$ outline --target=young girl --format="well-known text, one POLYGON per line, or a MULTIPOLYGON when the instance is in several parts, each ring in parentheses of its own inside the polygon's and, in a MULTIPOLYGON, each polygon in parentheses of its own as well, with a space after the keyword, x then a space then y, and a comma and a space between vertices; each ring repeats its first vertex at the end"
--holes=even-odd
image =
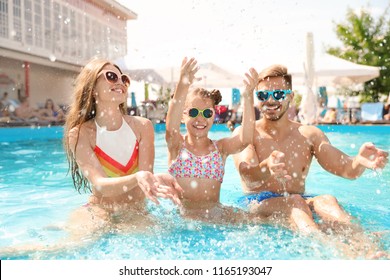
POLYGON ((209 139, 208 133, 213 123, 215 112, 214 108, 222 99, 219 90, 208 91, 202 88, 189 88, 194 80, 197 70, 197 63, 194 58, 188 59, 184 58, 181 66, 180 79, 169 106, 166 125, 166 138, 168 149, 169 173, 175 177, 183 189, 183 215, 186 217, 215 222, 227 222, 242 221, 244 214, 236 209, 219 204, 220 190, 224 174, 224 167, 227 156, 241 151, 252 142, 254 127, 253 91, 257 83, 258 75, 254 68, 250 69, 250 74, 246 74, 247 80, 244 80, 245 89, 242 95, 242 100, 244 108, 241 134, 214 141, 209 139), (184 136, 180 134, 181 119, 185 124, 187 132, 184 136))

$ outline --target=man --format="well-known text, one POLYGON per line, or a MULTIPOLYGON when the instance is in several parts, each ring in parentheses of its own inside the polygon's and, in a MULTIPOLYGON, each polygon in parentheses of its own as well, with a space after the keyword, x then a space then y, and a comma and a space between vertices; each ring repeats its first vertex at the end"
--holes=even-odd
MULTIPOLYGON (((320 231, 319 225, 313 219, 312 210, 316 213, 323 222, 331 226, 331 229, 341 229, 337 225, 350 228, 355 227, 352 222, 352 217, 341 208, 335 197, 328 195, 309 197, 305 196, 305 181, 312 160, 315 156, 320 165, 329 172, 348 179, 356 179, 363 173, 366 168, 375 169, 383 169, 388 161, 388 153, 375 147, 371 142, 363 144, 356 157, 351 157, 334 147, 322 131, 318 127, 305 125, 289 120, 287 112, 294 97, 292 90, 292 77, 288 74, 286 66, 274 65, 263 70, 259 75, 259 81, 256 94, 259 101, 258 106, 263 117, 256 122, 253 143, 240 153, 234 156, 234 160, 241 177, 243 190, 246 195, 243 200, 249 207, 250 212, 257 213, 261 216, 271 218, 279 222, 287 222, 290 227, 305 233, 311 233, 320 231)), ((239 128, 233 133, 238 133, 239 128)))

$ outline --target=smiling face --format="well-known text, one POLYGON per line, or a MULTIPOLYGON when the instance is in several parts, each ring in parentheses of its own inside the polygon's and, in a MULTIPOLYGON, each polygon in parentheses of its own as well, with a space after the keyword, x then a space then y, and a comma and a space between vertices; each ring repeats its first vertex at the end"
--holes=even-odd
POLYGON ((214 104, 212 100, 213 99, 201 97, 199 94, 190 93, 187 97, 185 109, 183 117, 187 130, 188 134, 192 135, 196 137, 207 137, 208 133, 210 129, 213 124, 215 112, 214 109, 214 104), (201 111, 208 109, 212 109, 213 115, 209 118, 205 118, 201 112, 195 117, 191 117, 188 112, 192 108, 196 108, 201 111))
MULTIPOLYGON (((267 120, 276 121, 280 119, 284 116, 288 109, 291 101, 294 95, 291 93, 287 94, 285 98, 278 101, 271 96, 270 95, 266 101, 258 101, 258 107, 263 115, 267 120)), ((257 90, 264 90, 268 91, 279 90, 291 90, 291 86, 288 84, 284 78, 279 76, 280 77, 268 77, 261 81, 257 86, 257 90)))
POLYGON ((99 103, 110 102, 117 103, 118 105, 126 102, 127 96, 127 86, 123 83, 121 78, 122 74, 116 67, 110 64, 108 64, 99 72, 95 87, 95 93, 97 106, 99 106, 99 103), (115 81, 112 80, 112 76, 114 76, 117 75, 118 79, 115 81))

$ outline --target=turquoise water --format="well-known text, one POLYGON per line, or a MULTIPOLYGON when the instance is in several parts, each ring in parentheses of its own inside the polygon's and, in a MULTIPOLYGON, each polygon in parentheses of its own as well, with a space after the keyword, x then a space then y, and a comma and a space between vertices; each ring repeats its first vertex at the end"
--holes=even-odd
MULTIPOLYGON (((336 259, 340 258, 332 248, 295 234, 288 230, 267 225, 241 226, 232 226, 210 225, 198 222, 183 221, 169 201, 162 201, 161 207, 150 205, 150 211, 158 218, 159 223, 147 232, 140 234, 110 234, 87 246, 54 254, 37 253, 20 257, 24 259, 36 258, 47 259, 243 259, 336 259)), ((0 128, 0 247, 34 243, 51 244, 65 236, 64 232, 52 229, 51 225, 63 225, 72 211, 87 201, 88 195, 77 193, 74 189, 70 178, 67 174, 67 164, 61 141, 63 128, 57 127, 45 128, 0 128)), ((367 232, 384 232, 381 242, 386 250, 390 250, 390 169, 388 165, 381 173, 368 170, 357 180, 351 181, 339 178, 326 172, 314 160, 307 181, 307 191, 311 193, 335 195, 347 211, 359 220, 367 232)), ((335 146, 352 155, 356 154, 362 143, 370 141, 389 152, 390 146, 390 127, 380 126, 321 126, 335 146)), ((237 206, 236 201, 241 194, 239 177, 233 165, 232 158, 227 158, 226 173, 222 187, 221 200, 225 204, 237 206)), ((156 151, 155 172, 163 172, 167 169, 166 148, 164 137, 164 125, 156 126, 156 151)), ((229 131, 223 125, 215 127, 211 134, 213 140, 229 135, 229 131)))

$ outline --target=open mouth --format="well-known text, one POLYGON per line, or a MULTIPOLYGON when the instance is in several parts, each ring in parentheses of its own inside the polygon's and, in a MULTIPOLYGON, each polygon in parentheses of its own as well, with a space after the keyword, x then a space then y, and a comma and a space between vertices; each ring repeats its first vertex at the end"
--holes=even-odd
POLYGON ((199 124, 193 124, 193 127, 198 130, 202 130, 206 129, 207 125, 199 124))
POLYGON ((113 88, 109 91, 113 91, 119 94, 123 94, 124 92, 124 90, 120 88, 113 88))
POLYGON ((272 112, 270 113, 280 111, 282 107, 281 104, 274 104, 272 105, 264 105, 263 107, 263 111, 266 112, 272 112))

